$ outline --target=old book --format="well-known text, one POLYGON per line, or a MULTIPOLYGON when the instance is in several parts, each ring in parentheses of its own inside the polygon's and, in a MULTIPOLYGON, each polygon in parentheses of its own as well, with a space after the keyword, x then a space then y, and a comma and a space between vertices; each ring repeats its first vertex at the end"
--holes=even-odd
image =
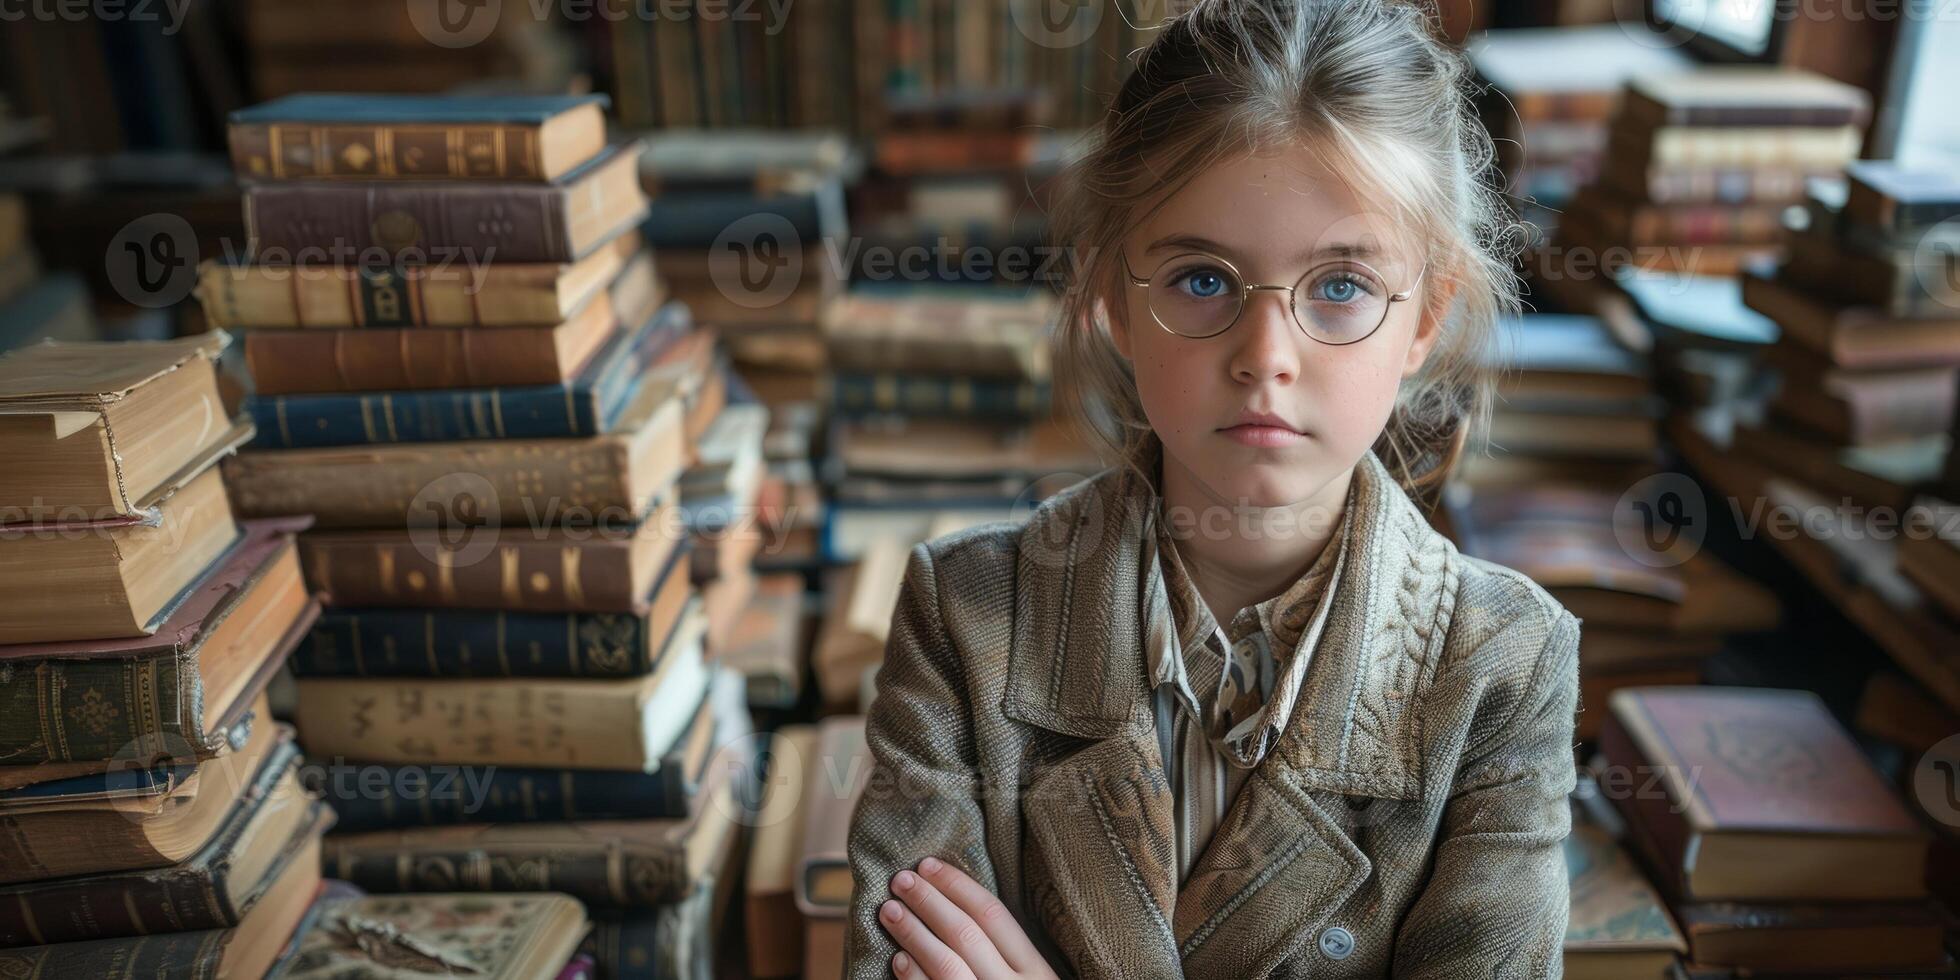
POLYGON ((338 95, 309 93, 289 96, 233 112, 228 119, 228 137, 234 168, 245 179, 289 179, 293 178, 555 180, 605 149, 605 95, 497 96, 338 95))
POLYGON ((1655 418, 1645 413, 1631 415, 1508 411, 1492 413, 1488 437, 1493 452, 1503 454, 1651 462, 1659 455, 1660 443, 1655 418))
POLYGON ((721 671, 708 694, 695 709, 685 732, 670 746, 653 772, 526 768, 509 766, 471 767, 448 764, 389 766, 349 763, 329 765, 310 771, 313 787, 337 810, 339 832, 469 823, 511 823, 533 821, 674 818, 686 816, 716 752, 751 730, 740 697, 740 677, 721 671))
POLYGON ((1960 181, 1946 169, 1905 166, 1894 160, 1859 160, 1849 164, 1846 169, 1848 184, 1843 214, 1845 219, 1894 237, 1904 237, 1923 232, 1960 215, 1960 181))
POLYGON ((1049 382, 1041 381, 978 379, 953 376, 905 374, 890 372, 838 372, 825 376, 825 396, 833 413, 848 416, 882 413, 896 413, 914 416, 946 416, 964 418, 1023 420, 1040 417, 1049 411, 1051 395, 1049 382))
POLYGON ((591 931, 580 949, 588 951, 598 965, 601 975, 612 980, 708 980, 714 975, 717 941, 710 912, 722 886, 717 880, 715 888, 701 887, 684 899, 651 907, 630 909, 595 909, 591 931))
POLYGON ((749 975, 759 978, 784 978, 797 976, 803 964, 803 919, 795 903, 796 868, 802 851, 802 839, 812 799, 817 795, 806 783, 808 768, 818 749, 818 732, 811 724, 784 725, 769 741, 769 772, 760 818, 753 833, 744 884, 749 975))
POLYGON ((237 926, 264 895, 283 862, 332 821, 331 811, 302 791, 298 776, 299 756, 288 729, 278 734, 279 745, 243 786, 234 791, 214 785, 205 788, 235 800, 218 832, 195 853, 164 870, 140 869, 29 882, 0 889, 0 946, 22 946, 237 926))
POLYGON ((295 957, 273 976, 287 980, 341 980, 355 976, 377 980, 396 980, 463 973, 486 980, 524 980, 560 976, 589 925, 581 902, 565 895, 539 891, 497 895, 465 894, 371 895, 335 904, 323 913, 319 922, 300 939, 295 957), (400 935, 398 953, 377 959, 370 937, 400 935))
POLYGON ((1895 318, 1954 319, 1960 295, 1960 257, 1953 248, 1930 248, 1922 252, 1917 242, 1897 243, 1887 241, 1853 244, 1848 233, 1814 219, 1809 227, 1786 236, 1787 258, 1777 277, 1851 306, 1869 307, 1895 318))
POLYGON ((637 178, 637 143, 613 147, 550 183, 433 180, 288 182, 248 185, 243 196, 247 234, 257 242, 256 262, 294 262, 330 246, 381 255, 406 264, 427 264, 466 257, 475 262, 560 263, 576 261, 639 223, 648 208, 637 178))
POLYGON ((416 266, 321 264, 290 266, 205 262, 200 265, 196 293, 209 325, 225 328, 283 328, 500 327, 550 325, 565 322, 618 277, 641 240, 631 231, 574 264, 452 263, 416 266))
POLYGON ((1774 344, 1766 353, 1765 362, 1777 370, 1781 383, 1770 404, 1772 411, 1840 445, 1869 446, 1942 436, 1952 428, 1959 367, 1936 365, 1922 368, 1854 371, 1835 367, 1827 358, 1803 348, 1774 344))
POLYGON ((491 329, 417 327, 356 330, 257 330, 246 333, 244 353, 258 394, 264 396, 288 394, 466 388, 564 384, 619 331, 609 297, 599 293, 564 323, 551 327, 510 327, 491 329))
POLYGON ((0 607, 0 645, 145 637, 157 632, 206 569, 232 547, 238 535, 218 467, 210 465, 157 502, 153 523, 125 520, 53 528, 19 527, 0 529, 0 583, 11 599, 0 607))
POLYGON ((1564 846, 1571 905, 1564 945, 1565 975, 1572 980, 1617 980, 1631 977, 1660 978, 1687 947, 1659 895, 1609 834, 1598 825, 1576 819, 1564 846))
POLYGON ((215 333, 169 341, 35 345, 0 356, 0 453, 10 464, 0 469, 0 524, 89 520, 142 514, 153 506, 169 480, 201 456, 238 441, 220 395, 215 364, 227 341, 223 333, 215 333))
POLYGON ((826 609, 811 657, 823 703, 843 710, 855 705, 862 675, 882 664, 892 618, 903 583, 911 543, 888 537, 872 541, 855 565, 838 569, 826 583, 826 609))
POLYGON ((153 759, 184 759, 215 754, 225 743, 225 735, 312 624, 318 610, 303 581, 291 533, 304 522, 248 523, 242 543, 208 570, 151 636, 101 641, 0 646, 0 664, 15 680, 0 688, 0 753, 11 765, 113 759, 146 764, 153 759))
POLYGON ((245 740, 237 750, 202 761, 171 761, 148 767, 117 765, 105 772, 55 779, 0 791, 0 884, 105 872, 164 867, 186 859, 214 836, 242 787, 247 786, 279 741, 280 726, 272 723, 268 700, 260 693, 243 722, 245 740))
POLYGON ((789 708, 798 702, 802 689, 807 646, 804 625, 804 577, 798 573, 758 575, 753 597, 742 611, 725 646, 712 652, 712 662, 739 672, 746 678, 750 705, 760 707, 789 708))
POLYGON ((1787 337, 1846 369, 1920 368, 1960 363, 1960 311, 1945 319, 1898 318, 1886 315, 1874 308, 1842 305, 1809 294, 1778 277, 1751 270, 1742 275, 1742 297, 1749 306, 1774 320, 1787 337))
POLYGON ((1585 211, 1593 228, 1613 242, 1628 246, 1719 243, 1776 245, 1785 233, 1780 220, 1787 202, 1758 204, 1685 203, 1661 204, 1625 197, 1597 183, 1581 189, 1567 206, 1570 211, 1585 211))
POLYGON ((1620 795, 1614 799, 1652 865, 1664 875, 1659 884, 1684 901, 1880 901, 1924 898, 1925 833, 1814 694, 1802 691, 1708 687, 1624 689, 1613 694, 1600 746, 1609 764, 1633 775, 1648 791, 1620 795))
POLYGON ((435 512, 404 530, 342 530, 310 532, 300 538, 302 559, 310 584, 328 594, 331 605, 345 607, 440 608, 546 612, 634 612, 674 550, 682 546, 681 524, 670 494, 660 499, 631 526, 613 522, 582 528, 518 526, 500 529, 464 515, 435 512))
POLYGON ((653 588, 635 611, 623 613, 532 613, 466 609, 336 608, 324 611, 315 627, 290 658, 294 675, 302 677, 570 677, 597 678, 641 676, 653 671, 667 637, 694 593, 688 574, 688 547, 679 548, 670 555, 653 588))
POLYGON ((1816 438, 1811 434, 1771 424, 1757 425, 1738 423, 1731 444, 1732 451, 1773 468, 1834 498, 1848 497, 1865 506, 1903 510, 1910 502, 1915 488, 1937 479, 1952 442, 1945 434, 1873 446, 1835 445, 1816 438))
POLYGON ((496 439, 536 439, 581 437, 610 432, 644 385, 647 365, 693 326, 687 307, 669 302, 634 331, 615 333, 574 378, 564 383, 508 388, 309 395, 247 396, 243 406, 257 424, 256 448, 272 449, 496 439))
POLYGON ((1897 538, 1897 562, 1899 570, 1921 588, 1944 613, 1955 620, 1960 620, 1960 508, 1935 498, 1925 497, 1915 501, 1904 522, 1904 531, 1897 538))
POLYGON ((1856 157, 1862 138, 1859 126, 1724 126, 1664 125, 1645 130, 1616 125, 1605 150, 1607 158, 1625 158, 1622 165, 1639 170, 1729 167, 1734 168, 1774 167, 1811 171, 1841 167, 1856 157))
POLYGON ((707 620, 696 604, 675 626, 652 672, 643 677, 616 679, 381 679, 310 678, 299 681, 296 717, 307 752, 314 757, 413 765, 438 763, 654 772, 682 735, 712 676, 702 653, 707 620))
POLYGON ((832 451, 851 475, 875 475, 919 479, 952 479, 1015 475, 1029 478, 1064 472, 1087 474, 1101 470, 1097 456, 1063 420, 1049 417, 1021 427, 954 419, 928 419, 837 421, 831 429, 832 451))
POLYGON ((688 817, 668 820, 598 821, 459 825, 334 835, 325 842, 325 873, 378 893, 452 891, 503 892, 545 889, 564 892, 595 908, 637 908, 679 901, 703 884, 735 828, 733 775, 723 767, 710 767, 711 779, 688 817))
POLYGON ((317 808, 320 823, 302 828, 288 846, 278 848, 281 858, 264 892, 237 926, 230 928, 172 932, 7 949, 0 949, 0 970, 13 977, 143 977, 147 980, 212 980, 216 978, 265 976, 307 913, 320 886, 320 834, 331 821, 331 810, 317 808))
POLYGON ((826 305, 820 321, 832 367, 842 371, 940 373, 964 376, 1038 380, 1049 377, 1049 336, 1055 311, 1053 299, 1038 291, 1003 298, 975 297, 971 290, 897 289, 853 290, 826 305))
POLYGON ((645 384, 609 433, 582 438, 516 439, 246 452, 224 462, 225 472, 237 511, 247 517, 310 513, 321 528, 374 528, 407 525, 418 507, 441 506, 504 525, 583 524, 626 521, 643 512, 680 477, 690 448, 685 443, 682 397, 671 382, 645 384))
POLYGON ((1772 66, 1716 66, 1687 71, 1645 75, 1630 79, 1624 95, 1621 123, 1630 125, 1655 126, 1663 125, 1717 127, 1806 126, 1823 127, 1862 126, 1870 115, 1870 96, 1857 87, 1811 72, 1772 66))
POLYGON ((1760 973, 1787 971, 1792 973, 1841 975, 1852 972, 1942 968, 1949 962, 1944 946, 1944 917, 1933 902, 1910 902, 1804 904, 1686 903, 1677 908, 1694 963, 1745 968, 1760 973))
POLYGON ((799 912, 811 919, 841 918, 849 907, 853 886, 847 847, 851 816, 869 780, 871 765, 862 716, 832 716, 819 721, 816 751, 809 760, 803 785, 813 797, 808 803, 801 850, 796 866, 795 901, 799 912))
POLYGON ((1639 412, 1649 410, 1653 392, 1649 368, 1641 357, 1621 344, 1603 320, 1593 316, 1533 313, 1503 320, 1499 341, 1491 351, 1485 365, 1498 376, 1504 411, 1568 411, 1580 406, 1639 412))

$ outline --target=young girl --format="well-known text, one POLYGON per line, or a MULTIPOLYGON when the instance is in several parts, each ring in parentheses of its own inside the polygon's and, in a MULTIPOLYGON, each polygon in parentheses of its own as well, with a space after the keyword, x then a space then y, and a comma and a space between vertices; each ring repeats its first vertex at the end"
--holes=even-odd
POLYGON ((1463 60, 1433 37, 1423 10, 1396 0, 1198 0, 1144 51, 1053 217, 1077 261, 1063 304, 1058 390, 1122 463, 1055 496, 1021 524, 991 523, 913 550, 866 728, 875 767, 850 829, 855 891, 845 957, 851 977, 1559 977, 1568 898, 1560 842, 1568 832, 1579 622, 1520 574, 1457 554, 1412 501, 1441 480, 1490 398, 1474 366, 1498 316, 1518 306, 1500 200, 1480 180, 1492 151, 1468 105, 1463 60))

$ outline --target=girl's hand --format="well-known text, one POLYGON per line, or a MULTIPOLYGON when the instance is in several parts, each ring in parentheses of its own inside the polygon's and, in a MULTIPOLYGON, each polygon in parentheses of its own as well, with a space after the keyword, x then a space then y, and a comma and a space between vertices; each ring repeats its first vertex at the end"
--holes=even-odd
POLYGON ((916 871, 899 871, 890 884, 896 899, 881 904, 878 918, 903 949, 892 957, 892 973, 901 980, 1053 980, 1057 977, 1006 907, 994 895, 957 868, 931 857, 920 861, 916 871))

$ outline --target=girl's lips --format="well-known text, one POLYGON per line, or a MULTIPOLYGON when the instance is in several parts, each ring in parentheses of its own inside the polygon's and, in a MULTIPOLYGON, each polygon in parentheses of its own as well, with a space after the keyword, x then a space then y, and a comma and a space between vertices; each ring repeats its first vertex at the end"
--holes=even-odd
POLYGON ((1294 445, 1307 439, 1305 434, 1281 426, 1257 424, 1245 424, 1218 430, 1224 435, 1246 446, 1257 448, 1278 448, 1294 445))

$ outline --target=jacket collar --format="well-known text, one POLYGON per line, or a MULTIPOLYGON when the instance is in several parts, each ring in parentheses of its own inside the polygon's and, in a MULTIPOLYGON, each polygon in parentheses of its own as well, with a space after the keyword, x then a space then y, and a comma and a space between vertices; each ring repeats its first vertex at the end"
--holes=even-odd
MULTIPOLYGON (((1356 464, 1350 507, 1349 553, 1300 701, 1268 764, 1277 763, 1311 786, 1356 795, 1408 800, 1419 797, 1422 775, 1413 710, 1416 692, 1433 672, 1455 591, 1454 563, 1446 560, 1452 546, 1428 524, 1371 451, 1356 464)), ((1141 544, 1155 499, 1153 488, 1133 470, 1115 466, 1050 498, 1031 515, 1019 534, 1012 648, 1002 708, 1007 717, 1081 739, 1147 735, 1153 726, 1142 636, 1133 611, 1139 608, 1141 544)))

